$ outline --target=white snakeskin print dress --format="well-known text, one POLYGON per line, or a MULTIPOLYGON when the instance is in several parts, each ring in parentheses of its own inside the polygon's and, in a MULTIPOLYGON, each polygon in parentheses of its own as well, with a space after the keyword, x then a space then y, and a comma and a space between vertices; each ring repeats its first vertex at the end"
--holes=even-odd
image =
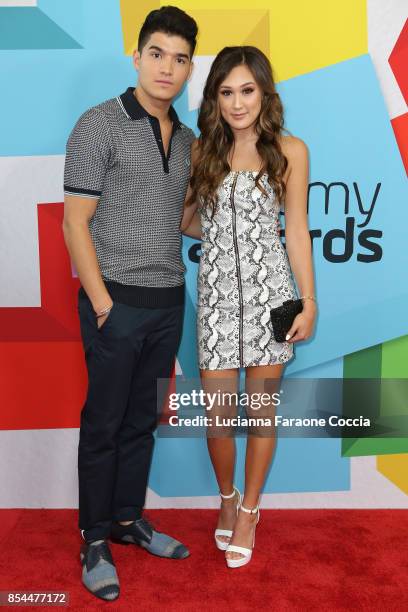
POLYGON ((225 178, 218 190, 218 204, 212 220, 210 208, 201 207, 202 244, 197 287, 197 328, 199 368, 213 370, 285 363, 294 356, 293 344, 275 342, 269 309, 282 304, 284 300, 297 298, 287 253, 279 237, 279 216, 280 206, 265 175, 260 179, 268 195, 263 194, 255 185, 256 173, 251 171, 232 171, 225 178))

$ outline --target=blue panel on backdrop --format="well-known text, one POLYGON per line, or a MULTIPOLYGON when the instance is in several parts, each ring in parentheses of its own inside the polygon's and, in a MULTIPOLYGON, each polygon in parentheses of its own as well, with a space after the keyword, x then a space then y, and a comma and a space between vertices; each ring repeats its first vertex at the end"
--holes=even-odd
MULTIPOLYGON (((408 285, 401 282, 401 271, 408 268, 408 250, 403 248, 408 220, 408 186, 405 172, 395 137, 370 57, 365 55, 280 83, 278 87, 286 110, 286 125, 293 134, 303 139, 309 147, 311 163, 309 200, 309 226, 313 234, 313 248, 319 309, 315 336, 308 341, 295 345, 295 358, 287 365, 287 373, 291 374, 408 333, 406 310, 408 285)), ((189 288, 195 304, 195 283, 190 283, 189 288)))
MULTIPOLYGON (((292 439, 282 438, 277 441, 276 453, 265 484, 264 493, 318 492, 350 490, 350 463, 341 457, 341 439, 292 439)), ((239 450, 237 464, 237 485, 242 491, 244 487, 244 441, 241 437, 236 446, 239 450)))
MULTIPOLYGON (((88 108, 123 92, 127 87, 136 83, 137 77, 131 58, 124 55, 122 28, 119 2, 115 0, 104 0, 102 11, 100 0, 62 0, 58 3, 48 0, 41 0, 37 11, 45 15, 48 23, 50 17, 57 26, 70 28, 68 34, 81 44, 83 49, 38 49, 32 52, 23 48, 10 51, 1 51, 0 81, 7 84, 7 95, 0 96, 0 109, 1 125, 0 156, 44 155, 64 154, 67 137, 79 115, 88 108)), ((0 20, 6 9, 0 7, 0 20)), ((40 28, 38 35, 45 33, 40 28)), ((24 12, 30 9, 20 8, 24 12)))
POLYGON ((69 49, 80 48, 79 44, 51 19, 36 7, 2 7, 0 11, 0 49, 69 49))
POLYGON ((401 272, 408 266, 408 251, 404 248, 408 218, 408 187, 406 175, 387 111, 370 57, 365 55, 279 84, 279 90, 285 106, 288 127, 309 145, 311 161, 309 204, 309 227, 315 234, 313 245, 319 313, 315 338, 296 347, 296 360, 288 366, 289 373, 404 335, 408 332, 406 309, 408 285, 401 282, 401 272))
MULTIPOLYGON (((313 239, 319 313, 316 336, 311 340, 295 346, 296 358, 287 365, 286 376, 342 377, 342 356, 408 333, 405 321, 406 283, 400 283, 400 270, 407 269, 408 253, 404 246, 408 216, 406 175, 370 57, 365 55, 280 83, 278 88, 284 102, 287 127, 308 144, 311 158, 309 216, 313 239)), ((40 0, 38 7, 48 18, 42 23, 53 23, 83 49, 37 50, 28 57, 26 48, 1 51, 0 80, 8 83, 6 95, 0 97, 1 132, 0 155, 41 155, 64 154, 67 136, 78 116, 87 108, 123 91, 137 80, 131 58, 124 56, 119 1, 104 0, 102 11, 98 0, 40 0)), ((349 487, 349 460, 341 457, 340 440, 312 439, 281 440, 265 488, 268 492, 343 490, 349 487)), ((217 491, 204 439, 158 439, 149 485, 161 495, 208 495, 217 491)), ((183 338, 178 357, 185 376, 194 377, 198 374, 195 342, 196 264, 189 260, 189 249, 196 258, 195 241, 184 238, 183 253, 188 269, 186 277, 188 292, 183 338)), ((196 112, 188 112, 187 95, 185 90, 175 104, 183 122, 195 128, 196 112)), ((238 470, 242 473, 243 443, 240 439, 238 470)))
POLYGON ((77 40, 85 49, 99 51, 103 57, 107 52, 123 56, 124 50, 121 20, 120 0, 38 0, 38 7, 49 17, 59 24, 63 29, 77 40))
MULTIPOLYGON (((317 492, 346 490, 350 489, 350 464, 348 458, 341 458, 341 439, 294 439, 280 438, 277 445, 277 451, 264 488, 265 493, 317 492)), ((218 488, 208 454, 206 442, 201 438, 157 438, 149 481, 149 487, 159 495, 165 497, 173 497, 217 495, 218 488)), ((236 482, 241 491, 244 489, 243 477, 244 473, 245 439, 239 437, 237 444, 236 482)))
MULTIPOLYGON (((298 438, 294 439, 282 438, 278 441, 273 463, 266 479, 264 489, 264 493, 318 492, 348 490, 350 486, 350 459, 341 456, 341 439, 306 439, 298 438)), ((209 457, 205 440, 201 438, 165 438, 158 435, 155 446, 149 483, 150 488, 163 497, 170 496, 196 496, 217 494, 218 490, 209 457)), ((310 379, 343 378, 343 358, 301 371, 301 377, 310 379)), ((238 438, 237 447, 236 484, 243 490, 245 439, 238 438)), ((185 377, 196 378, 198 374, 192 375, 192 364, 183 360, 180 364, 186 368, 185 377)), ((189 345, 187 338, 183 336, 182 349, 179 354, 183 358, 189 345)), ((300 398, 300 414, 305 402, 300 398)), ((190 300, 187 301, 187 314, 191 308, 190 300)))

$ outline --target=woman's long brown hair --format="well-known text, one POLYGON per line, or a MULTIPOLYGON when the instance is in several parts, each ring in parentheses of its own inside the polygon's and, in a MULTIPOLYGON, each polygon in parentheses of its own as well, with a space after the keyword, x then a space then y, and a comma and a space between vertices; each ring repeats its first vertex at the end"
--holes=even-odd
POLYGON ((211 67, 204 89, 198 116, 198 126, 201 133, 198 140, 193 173, 190 182, 192 190, 187 205, 196 201, 211 206, 214 214, 217 203, 217 188, 231 169, 227 159, 234 142, 232 130, 221 114, 218 99, 219 87, 233 68, 243 64, 249 68, 263 93, 261 107, 255 128, 258 135, 256 146, 263 164, 255 180, 258 188, 265 193, 260 181, 264 172, 280 203, 285 199, 285 184, 283 179, 288 163, 281 149, 279 138, 284 128, 283 107, 275 86, 271 64, 262 51, 252 46, 235 46, 222 49, 216 57, 211 67))

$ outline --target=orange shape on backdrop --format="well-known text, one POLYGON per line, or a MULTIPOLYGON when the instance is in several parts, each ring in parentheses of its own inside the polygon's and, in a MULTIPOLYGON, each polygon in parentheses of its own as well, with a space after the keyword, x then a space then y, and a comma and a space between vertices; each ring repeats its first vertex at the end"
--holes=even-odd
POLYGON ((391 120, 391 122, 395 135, 396 139, 405 168, 408 176, 408 112, 391 120))
POLYGON ((407 19, 403 28, 391 53, 389 59, 389 63, 406 103, 408 104, 408 19, 407 19))

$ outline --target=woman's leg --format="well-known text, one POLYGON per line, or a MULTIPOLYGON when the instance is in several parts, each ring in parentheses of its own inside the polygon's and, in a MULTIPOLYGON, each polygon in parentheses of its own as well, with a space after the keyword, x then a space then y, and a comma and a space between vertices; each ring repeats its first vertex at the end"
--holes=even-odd
MULTIPOLYGON (((237 403, 235 399, 238 389, 238 369, 229 369, 227 370, 200 370, 201 381, 203 390, 217 398, 222 394, 220 400, 214 403, 213 408, 205 413, 212 421, 212 425, 207 428, 207 446, 219 488, 222 494, 229 495, 233 490, 235 459, 235 440, 232 428, 215 424, 217 416, 221 419, 237 415, 237 403)), ((216 528, 233 530, 236 518, 237 496, 228 499, 221 499, 221 507, 216 528)), ((229 538, 225 536, 217 536, 220 541, 229 542, 229 538)))
MULTIPOLYGON (((257 506, 262 488, 273 456, 276 440, 274 422, 275 406, 271 395, 280 390, 280 381, 284 365, 279 364, 268 366, 258 366, 246 368, 246 390, 249 400, 249 405, 246 412, 249 418, 262 418, 263 424, 249 427, 246 451, 245 476, 245 490, 242 503, 245 508, 251 509, 257 506), (268 426, 268 418, 273 422, 268 426)), ((235 526, 231 544, 248 548, 252 548, 254 531, 257 519, 257 514, 250 514, 240 511, 235 526)), ((242 557, 240 553, 229 551, 225 555, 233 560, 242 557)))

